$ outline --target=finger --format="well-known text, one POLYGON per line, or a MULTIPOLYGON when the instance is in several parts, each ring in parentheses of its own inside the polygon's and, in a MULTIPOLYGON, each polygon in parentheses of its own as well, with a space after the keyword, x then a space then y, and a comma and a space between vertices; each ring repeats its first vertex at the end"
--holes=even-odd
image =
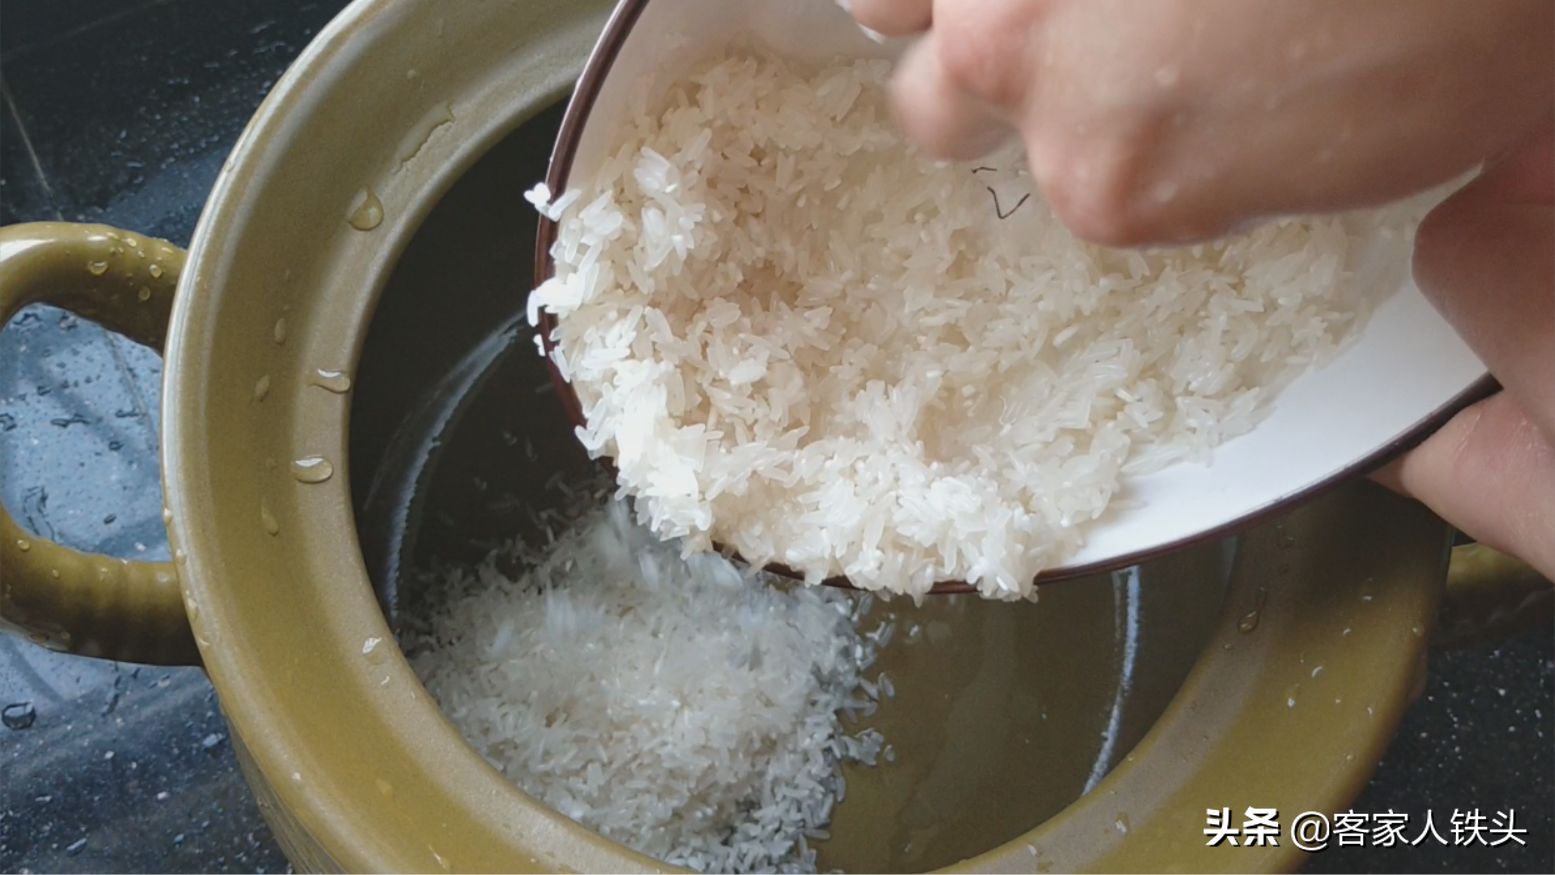
POLYGON ((932 0, 838 0, 839 4, 849 11, 861 25, 883 35, 891 37, 901 37, 920 33, 929 29, 932 22, 932 0))
POLYGON ((1517 556, 1551 579, 1555 579, 1555 448, 1548 433, 1533 424, 1508 393, 1502 392, 1463 411, 1420 446, 1372 476, 1376 480, 1405 495, 1416 498, 1459 529, 1498 550, 1517 556))
POLYGON ((1532 421, 1548 435, 1555 435, 1555 244, 1555 138, 1547 134, 1497 163, 1479 178, 1436 208, 1421 225, 1416 240, 1414 271, 1419 286, 1498 379, 1532 421))
POLYGON ((906 136, 918 142, 929 154, 944 160, 966 160, 986 155, 1011 136, 1012 128, 985 100, 958 89, 944 71, 935 39, 940 35, 938 31, 930 33, 909 49, 897 65, 893 83, 893 101, 899 124, 906 136))

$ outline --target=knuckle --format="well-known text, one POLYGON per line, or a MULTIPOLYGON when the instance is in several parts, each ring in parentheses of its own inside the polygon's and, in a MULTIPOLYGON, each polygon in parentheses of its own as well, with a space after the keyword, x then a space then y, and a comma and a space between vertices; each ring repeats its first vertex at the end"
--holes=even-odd
POLYGON ((1042 167, 1032 167, 1037 181, 1057 217, 1078 236, 1091 242, 1109 246, 1129 246, 1150 242, 1152 229, 1132 194, 1134 173, 1126 163, 1108 159, 1083 149, 1062 151, 1070 157, 1043 163, 1042 167))
POLYGON ((995 3, 946 20, 935 22, 937 60, 948 82, 960 91, 980 97, 998 106, 1013 108, 1022 104, 1029 86, 1024 72, 1030 24, 1001 9, 1005 4, 995 3))

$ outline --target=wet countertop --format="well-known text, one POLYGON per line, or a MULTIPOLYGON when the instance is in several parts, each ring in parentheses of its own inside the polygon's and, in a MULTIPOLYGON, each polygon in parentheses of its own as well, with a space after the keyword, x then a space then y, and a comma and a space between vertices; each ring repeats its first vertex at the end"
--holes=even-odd
MULTIPOLYGON (((49 220, 106 222, 187 245, 207 191, 248 116, 309 39, 344 5, 338 0, 4 0, 0 7, 0 223, 49 220)), ((214 693, 199 670, 145 668, 58 655, 0 635, 0 871, 280 871, 288 868, 238 772, 214 693)), ((1548 623, 1501 642, 1432 654, 1427 685, 1354 811, 1411 813, 1405 840, 1415 837, 1428 809, 1447 844, 1335 847, 1309 860, 1310 871, 1555 872, 1555 635, 1548 623), (1486 817, 1512 810, 1526 843, 1452 845, 1451 813, 1475 809, 1486 817)), ((23 312, 0 337, 0 498, 25 527, 75 547, 129 558, 166 559, 158 481, 160 361, 155 354, 58 310, 39 306, 23 312)))

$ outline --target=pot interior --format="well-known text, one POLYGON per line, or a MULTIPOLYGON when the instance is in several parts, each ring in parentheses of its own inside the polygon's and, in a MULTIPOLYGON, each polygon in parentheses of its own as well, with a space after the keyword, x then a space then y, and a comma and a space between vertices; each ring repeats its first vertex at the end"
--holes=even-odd
MULTIPOLYGON (((896 751, 895 762, 876 767, 847 765, 848 797, 835 811, 830 840, 816 843, 821 870, 922 871, 947 865, 1008 842, 1056 814, 1090 789, 1141 740, 1178 690, 1220 616, 1233 544, 1191 548, 1129 572, 1048 585, 1037 603, 995 604, 969 596, 933 596, 920 608, 900 599, 874 608, 896 613, 898 636, 876 667, 890 673, 897 695, 854 729, 876 726, 896 751), (907 641, 911 626, 932 632, 907 641)), ((395 630, 438 594, 418 587, 419 571, 441 563, 474 563, 504 538, 538 538, 525 508, 540 509, 558 500, 545 486, 555 472, 587 467, 523 316, 532 271, 535 216, 521 194, 543 176, 561 114, 560 103, 521 126, 487 152, 441 199, 406 248, 377 305, 357 371, 350 432, 352 495, 363 553, 381 604, 395 630)))

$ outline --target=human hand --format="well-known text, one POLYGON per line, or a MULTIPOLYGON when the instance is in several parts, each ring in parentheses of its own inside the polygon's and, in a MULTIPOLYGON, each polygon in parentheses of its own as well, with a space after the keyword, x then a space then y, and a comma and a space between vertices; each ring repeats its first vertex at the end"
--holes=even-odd
POLYGON ((894 37, 925 33, 898 67, 894 98, 903 128, 936 156, 970 159, 1016 132, 1024 139, 1033 176, 1061 218, 1082 236, 1109 244, 1143 244, 1213 236, 1270 215, 1343 209, 1384 202, 1442 182, 1514 149, 1432 213, 1420 230, 1415 261, 1416 281, 1503 384, 1506 390, 1464 411, 1419 447, 1374 477, 1423 502, 1475 538, 1520 557, 1555 580, 1555 144, 1549 128, 1555 99, 1555 5, 1545 0, 1302 0, 851 0, 859 23, 894 37))
POLYGON ((897 67, 894 101, 903 129, 940 158, 974 158, 1014 132, 1025 141, 1031 173, 1061 219, 1082 237, 1117 246, 1213 237, 1262 217, 1378 204, 1446 181, 1509 148, 1549 121, 1555 96, 1555 5, 1547 0, 1150 0, 850 0, 859 23, 891 36, 924 35, 897 67))
POLYGON ((1439 206, 1424 220, 1417 237, 1414 264, 1416 282, 1503 384, 1505 390, 1465 410, 1418 447, 1374 476, 1403 494, 1417 498, 1460 529, 1495 548, 1519 557, 1555 581, 1555 133, 1545 133, 1488 168, 1485 173, 1439 206))

